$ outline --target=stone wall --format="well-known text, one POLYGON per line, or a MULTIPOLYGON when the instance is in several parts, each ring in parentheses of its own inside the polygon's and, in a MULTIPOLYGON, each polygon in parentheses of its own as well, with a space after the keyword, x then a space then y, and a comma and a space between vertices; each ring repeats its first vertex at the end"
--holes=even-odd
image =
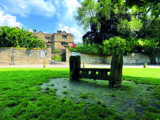
POLYGON ((13 64, 11 65, 17 64, 15 65, 20 64, 43 64, 44 62, 46 63, 50 63, 51 61, 51 48, 43 49, 34 49, 18 48, 0 48, 0 64, 13 64))
POLYGON ((91 64, 95 64, 95 63, 99 64, 100 63, 104 63, 104 57, 96 55, 90 55, 81 53, 80 55, 81 57, 81 63, 85 62, 86 63, 91 64))
POLYGON ((66 44, 67 46, 71 46, 74 42, 74 36, 71 34, 64 31, 57 31, 57 33, 50 34, 46 33, 44 33, 41 31, 39 32, 33 32, 33 35, 35 35, 40 39, 44 41, 45 41, 46 45, 46 46, 55 47, 53 48, 58 50, 59 48, 60 50, 65 49, 66 44))
POLYGON ((70 49, 66 48, 66 63, 69 64, 69 62, 70 56, 73 54, 68 50, 70 49))
MULTIPOLYGON (((144 64, 146 62, 150 64, 151 62, 151 58, 148 56, 141 53, 132 53, 126 56, 123 56, 123 60, 124 64, 144 64)), ((90 55, 81 53, 81 61, 84 62, 88 63, 89 64, 97 64, 95 63, 99 64, 100 63, 111 64, 111 62, 112 56, 107 56, 103 57, 105 56, 90 55)))
POLYGON ((53 39, 54 44, 52 45, 54 45, 54 49, 65 49, 65 46, 68 45, 66 46, 71 46, 74 42, 74 36, 72 34, 66 33, 64 30, 63 32, 61 31, 57 33, 54 33, 53 36, 54 36, 53 39), (61 45, 63 44, 61 43, 67 43, 65 44, 67 45, 61 45), (66 36, 66 38, 63 38, 63 36, 66 36))
MULTIPOLYGON (((56 41, 55 43, 54 41, 53 47, 54 45, 54 49, 59 50, 66 49, 66 46, 65 48, 66 45, 62 45, 62 42, 60 42, 56 41)), ((73 42, 71 43, 67 42, 68 45, 67 46, 72 46, 73 42)))

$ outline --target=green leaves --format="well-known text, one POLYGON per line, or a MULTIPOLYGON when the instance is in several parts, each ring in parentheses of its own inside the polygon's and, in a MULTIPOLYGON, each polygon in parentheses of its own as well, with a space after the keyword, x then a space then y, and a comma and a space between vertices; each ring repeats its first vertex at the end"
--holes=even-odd
POLYGON ((82 26, 83 24, 84 29, 88 29, 86 28, 89 27, 91 23, 94 23, 98 21, 96 18, 97 10, 98 6, 99 7, 97 3, 93 0, 86 0, 82 2, 81 3, 81 7, 79 7, 77 12, 78 14, 79 15, 75 17, 79 22, 82 26))
POLYGON ((32 33, 19 28, 14 27, 10 27, 4 26, 2 27, 0 27, 0 47, 17 47, 32 48, 45 48, 45 42, 41 40, 40 40, 35 36, 32 35, 32 33))
POLYGON ((149 38, 151 39, 143 39, 129 40, 123 39, 119 37, 113 37, 108 40, 103 41, 103 45, 96 44, 88 45, 78 45, 77 47, 73 48, 68 48, 73 52, 77 52, 89 54, 96 55, 101 55, 110 56, 116 54, 114 53, 119 53, 125 55, 132 52, 136 52, 136 51, 141 53, 142 52, 150 56, 154 56, 158 55, 158 53, 160 49, 159 45, 160 43, 160 39, 158 42, 157 39, 149 38))
POLYGON ((130 50, 127 46, 127 44, 126 40, 119 37, 113 37, 115 38, 111 38, 108 40, 103 41, 103 49, 104 47, 103 53, 106 55, 112 55, 116 53, 119 53, 124 54, 130 50))
POLYGON ((89 54, 96 55, 103 55, 103 49, 101 45, 97 44, 94 44, 90 45, 85 45, 81 46, 83 45, 78 45, 74 48, 69 48, 69 50, 73 52, 77 52, 89 54))
POLYGON ((155 42, 157 41, 154 39, 138 39, 137 42, 137 47, 141 48, 142 52, 143 51, 150 56, 156 56, 157 55, 159 51, 159 47, 158 46, 159 42, 155 42))

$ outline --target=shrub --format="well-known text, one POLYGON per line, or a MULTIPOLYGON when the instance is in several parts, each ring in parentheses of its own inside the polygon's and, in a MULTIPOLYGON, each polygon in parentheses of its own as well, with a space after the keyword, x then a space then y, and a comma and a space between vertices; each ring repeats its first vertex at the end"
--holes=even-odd
POLYGON ((96 55, 103 55, 108 56, 112 55, 116 53, 120 53, 124 55, 127 55, 128 53, 135 52, 142 52, 150 56, 156 56, 158 53, 160 49, 160 41, 159 41, 156 39, 139 39, 135 40, 131 39, 129 41, 129 38, 126 40, 119 37, 113 37, 108 40, 104 40, 103 42, 103 46, 99 44, 95 44, 89 45, 78 44, 75 48, 70 48, 68 49, 72 52, 77 52, 89 54, 96 55))
POLYGON ((22 47, 31 49, 32 48, 45 48, 46 46, 45 47, 45 43, 44 41, 39 39, 35 36, 31 33, 33 32, 29 32, 19 28, 14 27, 10 27, 4 26, 2 27, 0 27, 0 47, 22 47))
POLYGON ((139 40, 135 40, 134 43, 133 48, 134 50, 138 50, 138 52, 142 52, 150 56, 156 56, 158 54, 159 50, 159 46, 157 45, 160 43, 155 40, 157 39, 137 39, 139 40))
POLYGON ((61 56, 59 55, 53 55, 53 60, 60 61, 61 61, 61 56))
POLYGON ((61 50, 57 49, 55 50, 53 47, 52 52, 52 53, 59 54, 61 53, 61 50))
POLYGON ((129 50, 130 52, 131 50, 129 46, 129 44, 127 44, 126 40, 119 37, 115 37, 111 38, 108 40, 103 41, 103 53, 106 55, 112 55, 116 53, 127 54, 128 54, 129 50))
POLYGON ((71 48, 75 48, 77 45, 73 43, 71 46, 71 48))
POLYGON ((103 55, 103 49, 101 45, 97 44, 93 44, 91 45, 78 45, 74 48, 69 48, 69 50, 73 52, 77 52, 89 54, 96 55, 103 55))

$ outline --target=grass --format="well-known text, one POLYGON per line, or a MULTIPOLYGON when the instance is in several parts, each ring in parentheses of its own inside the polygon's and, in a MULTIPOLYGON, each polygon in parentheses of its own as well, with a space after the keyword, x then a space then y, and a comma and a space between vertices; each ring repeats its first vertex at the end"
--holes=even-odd
POLYGON ((88 95, 86 93, 82 93, 79 97, 85 99, 87 99, 88 95))
POLYGON ((51 85, 51 86, 55 86, 53 82, 51 85))
POLYGON ((63 94, 68 94, 68 92, 67 91, 63 91, 63 94))
POLYGON ((151 84, 155 84, 160 85, 160 76, 159 72, 160 74, 160 69, 158 68, 146 68, 148 69, 140 68, 124 68, 123 71, 123 79, 127 80, 131 80, 139 83, 151 84))
MULTIPOLYGON (((119 114, 108 108, 103 105, 99 105, 100 103, 98 100, 97 104, 81 102, 73 103, 72 99, 67 98, 59 99, 57 98, 56 93, 57 89, 49 90, 51 89, 45 88, 48 89, 45 93, 39 86, 46 82, 49 82, 49 78, 57 78, 64 77, 69 78, 69 69, 65 68, 43 69, 26 69, 16 68, 18 69, 12 68, 1 68, 0 71, 0 120, 55 120, 53 119, 66 120, 72 119, 81 120, 90 120, 88 119, 95 120, 103 119, 110 120, 123 120, 124 118, 119 115, 119 114)), ((137 84, 141 83, 146 84, 156 85, 156 87, 151 87, 147 89, 154 91, 152 95, 155 99, 160 99, 160 69, 153 68, 155 69, 148 68, 144 69, 140 68, 124 68, 123 71, 123 79, 133 81, 137 83, 137 84)), ((147 106, 145 115, 140 118, 135 119, 147 120, 151 119, 153 120, 160 119, 159 113, 159 102, 155 103, 156 107, 152 106, 148 106, 147 102, 144 100, 142 100, 138 103, 145 106, 147 106)), ((130 85, 120 89, 125 91, 130 89, 130 85)), ((136 117, 136 115, 129 115, 125 118, 130 119, 136 117)), ((86 95, 81 94, 81 98, 87 98, 86 95)))

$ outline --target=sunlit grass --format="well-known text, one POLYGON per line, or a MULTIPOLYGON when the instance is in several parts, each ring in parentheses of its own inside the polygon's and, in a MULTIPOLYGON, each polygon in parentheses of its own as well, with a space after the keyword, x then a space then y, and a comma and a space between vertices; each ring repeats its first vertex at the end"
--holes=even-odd
MULTIPOLYGON (((88 119, 95 120, 99 119, 120 120, 123 118, 121 117, 111 110, 103 106, 96 104, 80 102, 76 104, 70 99, 66 98, 60 99, 56 97, 56 90, 47 88, 46 92, 42 91, 39 86, 46 82, 49 82, 49 78, 69 78, 69 68, 61 68, 47 69, 49 68, 41 69, 33 69, 11 68, 2 68, 0 71, 0 120, 20 120, 24 119, 28 120, 32 119, 47 120, 57 119, 66 120, 70 119, 85 120, 90 120, 88 119)), ((160 93, 159 95, 160 87, 160 69, 153 69, 149 68, 145 69, 141 68, 123 68, 123 79, 137 82, 137 84, 141 83, 148 84, 156 84, 156 88, 147 88, 155 90, 153 95, 156 99, 160 99, 160 93)), ((147 117, 155 119, 159 119, 159 116, 155 113, 160 110, 158 108, 148 107, 147 112, 142 119, 147 117)), ((143 100, 139 103, 147 106, 147 102, 145 105, 143 100)), ((131 89, 128 87, 121 89, 125 90, 131 89)), ((54 84, 50 85, 54 87, 54 84)), ((134 115, 130 117, 136 117, 134 115)), ((67 92, 65 90, 64 94, 67 92)), ((157 106, 159 107, 157 103, 157 106)))

